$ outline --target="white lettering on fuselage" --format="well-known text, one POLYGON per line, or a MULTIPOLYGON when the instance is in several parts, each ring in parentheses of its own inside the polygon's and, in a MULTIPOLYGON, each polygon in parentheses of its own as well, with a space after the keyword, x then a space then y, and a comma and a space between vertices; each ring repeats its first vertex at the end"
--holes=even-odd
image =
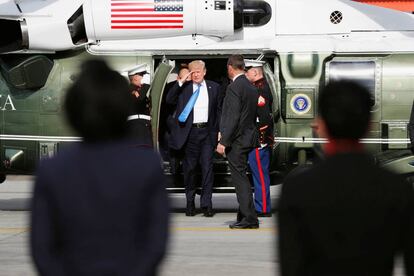
MULTIPOLYGON (((12 99, 10 95, 7 95, 6 99, 3 105, 1 105, 0 106, 3 108, 0 108, 1 111, 10 110, 15 111, 16 109, 13 103, 12 99)), ((3 97, 4 99, 3 95, 0 95, 0 101, 3 97)), ((1 104, 1 100, 0 103, 1 104)))

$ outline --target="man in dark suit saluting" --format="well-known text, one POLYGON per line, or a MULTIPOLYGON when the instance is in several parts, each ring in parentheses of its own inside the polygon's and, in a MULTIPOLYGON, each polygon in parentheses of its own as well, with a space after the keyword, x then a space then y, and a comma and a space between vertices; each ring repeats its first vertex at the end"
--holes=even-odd
POLYGON ((258 91, 247 79, 244 74, 245 65, 243 56, 239 55, 232 55, 228 60, 227 67, 229 77, 233 82, 228 86, 224 100, 220 128, 221 138, 216 151, 221 154, 226 153, 230 168, 233 182, 236 190, 237 197, 239 204, 239 211, 237 217, 237 222, 228 226, 232 229, 252 229, 259 228, 259 224, 253 203, 251 187, 249 180, 246 174, 247 170, 247 162, 248 154, 251 150, 259 145, 258 140, 258 134, 256 126, 258 91))
POLYGON ((200 162, 202 175, 202 189, 200 205, 206 217, 210 217, 214 215, 212 208, 213 166, 213 159, 214 149, 218 140, 218 128, 220 112, 219 93, 220 95, 219 85, 213 81, 203 80, 206 73, 205 63, 200 60, 194 60, 189 65, 190 72, 178 81, 169 91, 166 100, 168 104, 177 105, 176 111, 173 117, 174 124, 171 127, 171 137, 169 143, 170 148, 177 150, 184 149, 184 155, 183 166, 187 205, 186 216, 195 216, 195 206, 194 202, 196 189, 195 184, 195 177, 196 167, 200 162), (191 75, 191 81, 187 81, 188 75, 191 75))

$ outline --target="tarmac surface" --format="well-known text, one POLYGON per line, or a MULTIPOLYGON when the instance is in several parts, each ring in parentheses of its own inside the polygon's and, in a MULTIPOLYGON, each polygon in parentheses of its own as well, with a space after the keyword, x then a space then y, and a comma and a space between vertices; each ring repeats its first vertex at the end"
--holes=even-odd
MULTIPOLYGON (((259 230, 231 230, 227 226, 236 219, 237 200, 234 194, 213 194, 214 207, 218 209, 216 215, 210 219, 198 214, 194 217, 186 217, 183 211, 185 202, 183 194, 170 194, 170 198, 173 209, 171 216, 171 227, 168 251, 160 270, 159 276, 227 275, 276 275, 277 261, 274 253, 276 248, 275 237, 275 218, 262 218, 259 230)), ((28 243, 30 210, 29 210, 31 193, 33 186, 33 178, 24 176, 12 176, 4 183, 0 185, 0 276, 31 276, 36 274, 31 261, 28 243)))
MULTIPOLYGON (((234 194, 213 194, 213 203, 218 212, 213 218, 207 218, 199 214, 194 217, 186 217, 183 212, 184 202, 184 194, 170 194, 171 203, 173 208, 171 215, 170 237, 168 249, 165 259, 160 268, 160 276, 196 276, 212 275, 223 276, 258 275, 262 276, 273 275, 278 275, 278 258, 276 253, 277 235, 277 227, 275 218, 260 218, 260 230, 230 230, 227 225, 236 219, 237 202, 234 194)), ((28 246, 30 203, 31 192, 33 185, 32 177, 13 176, 0 186, 0 276, 36 276, 31 260, 28 246)), ((277 200, 280 186, 274 186, 271 191, 273 204, 277 200)), ((394 276, 404 276, 400 262, 395 270, 394 276)))

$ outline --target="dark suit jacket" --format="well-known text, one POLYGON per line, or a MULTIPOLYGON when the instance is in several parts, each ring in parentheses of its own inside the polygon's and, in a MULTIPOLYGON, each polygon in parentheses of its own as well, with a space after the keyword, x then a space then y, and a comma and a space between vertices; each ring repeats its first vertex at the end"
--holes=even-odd
POLYGON ((313 275, 392 276, 394 255, 399 251, 404 251, 407 275, 414 275, 413 187, 395 175, 376 166, 370 157, 361 153, 336 154, 311 168, 288 177, 284 182, 278 210, 279 228, 279 245, 282 276, 300 276, 313 275))
POLYGON ((231 147, 235 142, 239 147, 246 148, 258 146, 258 132, 256 126, 258 95, 257 90, 247 79, 244 75, 241 75, 233 82, 228 86, 224 99, 220 126, 221 138, 220 143, 227 147, 231 147))
POLYGON ((150 149, 134 147, 126 143, 109 143, 88 145, 81 143, 62 153, 55 158, 41 162, 36 179, 32 209, 31 247, 35 264, 41 276, 126 275, 155 275, 156 267, 163 257, 166 245, 168 222, 168 202, 159 157, 150 149))
MULTIPOLYGON (((181 123, 177 120, 193 93, 193 82, 186 82, 180 87, 177 81, 168 92, 166 99, 167 104, 173 105, 177 105, 175 114, 170 118, 171 122, 167 124, 171 130, 171 135, 169 143, 170 148, 177 150, 181 149, 187 140, 189 134, 193 123, 193 110, 189 115, 188 119, 185 123, 181 123)), ((212 81, 206 80, 207 90, 208 90, 209 104, 208 128, 210 135, 211 143, 216 146, 217 140, 221 110, 220 95, 220 88, 218 84, 212 81)))

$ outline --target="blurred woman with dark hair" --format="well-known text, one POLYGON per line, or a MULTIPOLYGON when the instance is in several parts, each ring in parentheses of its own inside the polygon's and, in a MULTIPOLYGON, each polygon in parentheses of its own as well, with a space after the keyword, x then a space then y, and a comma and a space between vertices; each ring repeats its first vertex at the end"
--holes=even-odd
POLYGON ((37 174, 32 205, 31 249, 35 265, 40 275, 89 275, 155 275, 157 266, 164 255, 167 237, 168 221, 168 204, 159 157, 149 148, 132 146, 132 142, 125 138, 127 134, 127 117, 133 105, 130 95, 127 81, 118 73, 110 69, 105 62, 95 60, 84 63, 79 79, 69 88, 64 106, 69 123, 78 134, 83 137, 83 141, 61 152, 55 157, 41 162, 37 174))

